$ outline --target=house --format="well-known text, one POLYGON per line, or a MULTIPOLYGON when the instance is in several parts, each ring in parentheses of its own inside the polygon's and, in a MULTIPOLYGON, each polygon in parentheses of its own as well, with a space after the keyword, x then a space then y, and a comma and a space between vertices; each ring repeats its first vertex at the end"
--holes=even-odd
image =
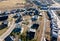
POLYGON ((7 27, 8 25, 8 21, 2 21, 1 26, 0 24, 0 29, 3 29, 7 27))
POLYGON ((54 18, 54 16, 51 11, 52 10, 48 10, 47 15, 48 15, 50 20, 54 18))
POLYGON ((21 13, 17 13, 14 17, 13 15, 13 18, 23 17, 19 14, 21 13))
POLYGON ((36 29, 33 29, 31 28, 27 31, 36 32, 36 29))
POLYGON ((22 21, 23 19, 20 17, 19 16, 15 22, 16 23, 18 23, 22 21))
POLYGON ((0 25, 0 30, 5 28, 6 26, 7 25, 2 25, 4 24, 0 25))
POLYGON ((22 41, 20 38, 18 41, 22 41))
POLYGON ((16 13, 19 13, 20 11, 20 9, 18 9, 17 8, 16 13))
POLYGON ((21 31, 21 28, 16 28, 12 31, 15 33, 17 33, 21 31))
POLYGON ((36 29, 37 30, 39 26, 39 24, 35 24, 37 23, 33 24, 31 27, 32 29, 36 29))
POLYGON ((2 12, 3 11, 0 11, 0 15, 2 12))
POLYGON ((41 7, 47 7, 47 4, 41 4, 41 7))
POLYGON ((35 14, 31 11, 27 13, 31 16, 32 16, 35 14))
POLYGON ((44 10, 48 10, 50 8, 46 7, 42 7, 39 9, 44 10))
POLYGON ((6 26, 8 26, 8 21, 6 20, 5 22, 4 20, 2 24, 6 26))
POLYGON ((3 40, 8 41, 13 41, 10 36, 8 36, 3 40))
POLYGON ((51 29, 52 27, 53 29, 58 27, 56 21, 57 20, 52 19, 50 25, 51 29))
POLYGON ((23 8, 22 8, 21 7, 20 12, 23 12, 27 10, 23 8))
POLYGON ((37 9, 33 8, 31 8, 31 7, 26 10, 28 11, 35 11, 37 9))
POLYGON ((21 27, 20 24, 17 24, 14 30, 13 31, 14 33, 18 33, 22 34, 24 29, 24 28, 21 27))
POLYGON ((42 16, 44 14, 40 13, 39 12, 39 16, 42 16))
POLYGON ((39 18, 37 17, 39 16, 36 15, 32 16, 31 20, 34 21, 35 21, 39 18))
POLYGON ((14 36, 10 36, 10 38, 14 41, 16 40, 14 36))
POLYGON ((12 31, 15 33, 21 32, 21 30, 22 30, 20 25, 18 24, 17 24, 15 29, 12 31))
POLYGON ((33 39, 35 35, 35 32, 30 31, 28 32, 27 33, 27 38, 29 38, 29 40, 33 39))
POLYGON ((37 10, 35 10, 34 15, 39 15, 39 11, 37 10))
POLYGON ((58 30, 52 30, 51 38, 53 38, 51 40, 53 41, 57 41, 58 34, 58 30))
POLYGON ((2 13, 7 15, 10 14, 10 11, 7 11, 7 10, 2 13))
POLYGON ((5 22, 4 20, 2 24, 8 24, 8 21, 6 19, 5 22))
POLYGON ((16 9, 14 9, 9 12, 12 14, 16 13, 16 9))
POLYGON ((6 15, 1 15, 0 17, 0 21, 3 21, 8 19, 8 15, 4 16, 6 15))
POLYGON ((41 3, 35 0, 32 2, 38 6, 41 6, 41 3))
POLYGON ((27 13, 29 12, 26 12, 25 11, 24 16, 29 14, 27 13))

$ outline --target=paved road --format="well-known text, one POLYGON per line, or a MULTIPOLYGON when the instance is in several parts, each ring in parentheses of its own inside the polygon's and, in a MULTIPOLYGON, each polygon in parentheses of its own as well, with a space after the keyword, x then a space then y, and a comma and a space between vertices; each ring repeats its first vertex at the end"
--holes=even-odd
POLYGON ((12 23, 9 28, 5 33, 0 36, 0 41, 2 41, 12 32, 15 27, 16 24, 14 24, 14 20, 13 19, 12 23))
POLYGON ((41 41, 46 41, 44 39, 46 27, 46 19, 45 12, 43 12, 44 14, 43 13, 44 18, 44 22, 43 31, 41 39, 41 41))

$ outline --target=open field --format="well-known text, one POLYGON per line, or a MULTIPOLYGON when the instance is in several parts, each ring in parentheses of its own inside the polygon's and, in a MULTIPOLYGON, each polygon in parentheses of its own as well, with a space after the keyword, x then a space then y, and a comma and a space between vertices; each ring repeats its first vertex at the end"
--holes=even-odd
POLYGON ((27 2, 24 0, 4 0, 6 1, 1 1, 0 4, 0 10, 6 10, 7 8, 7 10, 12 8, 17 7, 22 4, 25 4, 27 2))

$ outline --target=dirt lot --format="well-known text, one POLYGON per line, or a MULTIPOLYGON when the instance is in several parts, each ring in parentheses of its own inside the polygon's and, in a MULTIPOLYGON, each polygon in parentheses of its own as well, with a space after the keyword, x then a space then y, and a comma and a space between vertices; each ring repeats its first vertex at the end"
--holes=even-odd
POLYGON ((48 38, 46 39, 50 41, 50 37, 51 39, 50 34, 50 20, 48 20, 49 18, 47 14, 46 15, 46 27, 45 38, 48 38))
MULTIPOLYGON (((44 23, 44 18, 43 15, 41 20, 40 18, 40 26, 37 31, 37 35, 36 33, 37 37, 37 41, 41 41, 42 33, 43 33, 43 29, 44 25, 43 27, 44 23)), ((46 12, 42 14, 45 14, 46 18, 46 26, 45 35, 45 39, 46 37, 49 41, 50 39, 50 20, 49 22, 48 18, 48 17, 46 12)))
POLYGON ((7 0, 5 1, 1 1, 0 4, 0 10, 7 10, 5 9, 9 10, 7 9, 13 9, 14 7, 18 7, 19 5, 24 4, 27 2, 24 0, 20 1, 22 0, 7 0))
POLYGON ((40 25, 36 33, 36 37, 37 41, 41 41, 42 34, 43 30, 44 18, 42 17, 44 16, 40 17, 38 22, 40 22, 40 24, 38 25, 40 25))

